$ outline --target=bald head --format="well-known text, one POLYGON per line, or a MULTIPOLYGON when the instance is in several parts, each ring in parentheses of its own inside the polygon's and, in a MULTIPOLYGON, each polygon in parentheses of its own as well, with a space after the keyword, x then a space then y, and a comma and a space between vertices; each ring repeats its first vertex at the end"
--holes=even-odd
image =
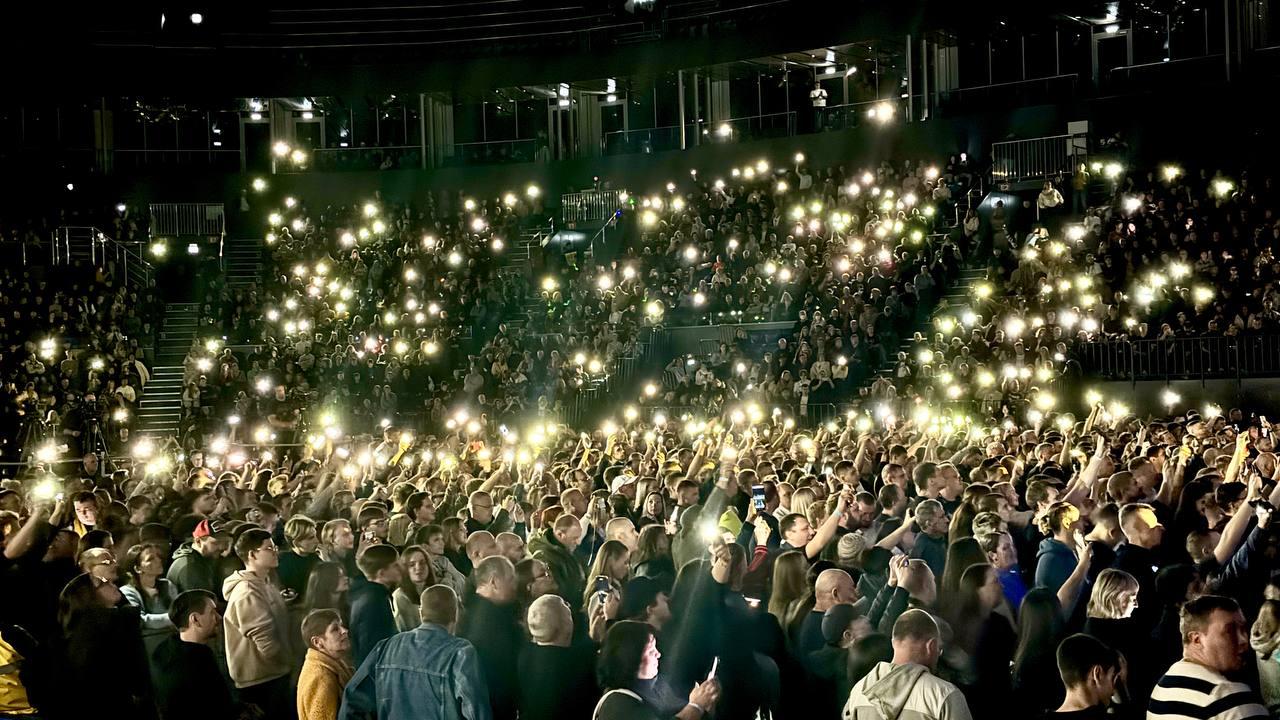
POLYGON ((528 609, 526 618, 531 638, 535 644, 569 647, 573 630, 572 613, 566 601, 557 595, 548 594, 535 599, 528 609))
POLYGON ((622 543, 631 551, 635 551, 638 537, 634 524, 630 519, 623 517, 617 517, 612 519, 606 524, 605 529, 606 540, 616 540, 622 543))
POLYGON ((857 599, 855 585, 851 577, 846 571, 834 568, 825 570, 819 575, 815 583, 815 601, 814 610, 824 612, 833 606, 845 603, 854 603, 857 599))
POLYGON ((467 555, 473 564, 477 564, 486 557, 496 554, 498 548, 494 537, 489 531, 479 531, 471 534, 467 539, 465 546, 467 555))
POLYGON ((510 562, 514 564, 518 563, 525 558, 526 548, 524 540, 514 533, 506 532, 502 532, 496 538, 496 545, 498 553, 507 558, 510 562))

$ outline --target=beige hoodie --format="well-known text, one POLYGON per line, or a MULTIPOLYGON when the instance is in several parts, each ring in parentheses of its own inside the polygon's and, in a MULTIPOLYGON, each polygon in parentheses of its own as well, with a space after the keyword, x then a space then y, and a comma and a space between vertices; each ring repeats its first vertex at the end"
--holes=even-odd
POLYGON ((237 688, 251 687, 290 674, 291 668, 287 630, 289 626, 287 609, 276 586, 251 571, 243 570, 232 574, 223 581, 223 594, 227 601, 224 625, 229 673, 237 688))

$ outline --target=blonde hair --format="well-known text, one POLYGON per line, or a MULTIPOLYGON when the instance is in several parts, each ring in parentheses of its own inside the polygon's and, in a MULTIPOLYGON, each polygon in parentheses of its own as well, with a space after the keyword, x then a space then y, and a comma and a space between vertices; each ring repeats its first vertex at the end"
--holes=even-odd
POLYGON ((1139 588, 1137 580, 1130 574, 1122 570, 1109 568, 1101 572, 1095 582, 1087 608, 1087 617, 1106 619, 1122 619, 1129 607, 1128 602, 1122 602, 1121 595, 1125 593, 1137 593, 1139 588))
POLYGON ((295 545, 299 542, 308 538, 317 535, 316 523, 311 519, 302 515, 297 515, 288 519, 284 526, 284 535, 291 547, 295 545))
POLYGON ((790 512, 807 515, 807 508, 816 501, 816 493, 809 487, 796 488, 792 494, 790 501, 790 512))
POLYGON ((1080 511, 1075 505, 1064 501, 1057 501, 1048 508, 1042 517, 1038 519, 1037 523, 1042 533, 1049 536, 1053 536, 1059 531, 1068 527, 1080 518, 1080 511))

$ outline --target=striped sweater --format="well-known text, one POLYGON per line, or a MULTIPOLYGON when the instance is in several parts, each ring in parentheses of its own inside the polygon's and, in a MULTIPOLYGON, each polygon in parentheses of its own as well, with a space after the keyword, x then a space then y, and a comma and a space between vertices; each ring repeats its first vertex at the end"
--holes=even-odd
POLYGON ((1148 707, 1147 720, 1245 720, 1254 719, 1263 720, 1270 717, 1254 691, 1246 684, 1232 681, 1205 666, 1183 660, 1172 665, 1153 690, 1148 707))

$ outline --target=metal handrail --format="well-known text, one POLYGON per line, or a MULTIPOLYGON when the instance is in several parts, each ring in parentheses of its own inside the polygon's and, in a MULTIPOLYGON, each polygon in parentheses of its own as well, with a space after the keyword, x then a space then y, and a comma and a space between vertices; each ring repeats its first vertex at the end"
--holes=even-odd
POLYGON ((223 203, 154 203, 149 206, 150 214, 149 232, 152 237, 201 237, 222 239, 225 235, 225 211, 223 203))
POLYGON ((61 226, 55 230, 52 246, 52 262, 54 266, 67 265, 78 259, 88 260, 94 267, 110 268, 126 286, 147 287, 151 284, 154 268, 138 251, 114 239, 92 226, 61 226))
POLYGON ((622 207, 624 190, 589 190, 581 192, 561 194, 560 203, 560 214, 562 222, 569 223, 607 221, 622 207))
POLYGON ((1087 138, 1083 133, 1065 134, 1018 140, 997 142, 992 144, 992 177, 998 180, 1013 181, 1051 177, 1061 175, 1071 175, 1079 158, 1075 140, 1087 138))
POLYGON ((1215 336, 1154 339, 1113 338, 1078 344, 1073 352, 1084 372, 1108 378, 1133 381, 1190 378, 1202 379, 1280 376, 1280 335, 1259 335, 1215 336))
POLYGON ((1028 85, 1041 83, 1069 78, 1075 80, 1079 79, 1078 73, 1065 73, 1056 75, 1012 81, 1008 81, 983 85, 966 87, 954 88, 938 91, 943 94, 948 93, 960 93, 979 90, 1008 87, 1018 85, 1028 85))

